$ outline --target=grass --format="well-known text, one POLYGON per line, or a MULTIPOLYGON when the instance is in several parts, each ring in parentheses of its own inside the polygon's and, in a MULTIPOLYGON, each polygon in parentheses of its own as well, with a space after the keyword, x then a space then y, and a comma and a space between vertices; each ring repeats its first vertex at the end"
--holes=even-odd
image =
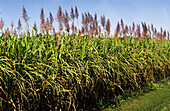
POLYGON ((57 21, 59 26, 59 30, 57 33, 53 28, 53 18, 50 14, 50 19, 45 20, 43 8, 41 10, 41 20, 40 29, 37 29, 36 24, 34 26, 32 32, 29 32, 28 17, 25 9, 23 6, 23 18, 26 24, 27 31, 22 32, 21 21, 19 18, 17 32, 16 29, 11 23, 11 30, 8 28, 4 31, 3 27, 4 23, 1 18, 0 25, 1 30, 0 41, 0 100, 3 100, 2 104, 3 110, 42 110, 75 110, 82 109, 84 110, 90 107, 94 109, 98 106, 107 102, 111 98, 115 97, 114 101, 118 103, 119 99, 118 97, 138 90, 142 90, 149 84, 163 79, 169 76, 170 68, 170 49, 169 32, 163 31, 159 32, 152 30, 152 33, 147 27, 146 23, 142 23, 142 33, 140 30, 140 25, 134 26, 131 29, 124 25, 123 20, 121 20, 121 28, 118 24, 114 37, 110 35, 110 22, 108 18, 106 23, 105 15, 101 17, 101 25, 98 24, 97 15, 94 16, 89 13, 82 14, 82 28, 77 29, 74 25, 74 20, 79 18, 72 14, 72 24, 70 24, 67 14, 63 13, 60 6, 57 15, 57 21))
MULTIPOLYGON (((120 106, 116 108, 107 108, 103 110, 106 111, 161 111, 159 110, 169 111, 170 109, 170 77, 168 78, 163 80, 158 82, 159 83, 154 83, 151 89, 145 93, 143 93, 139 96, 135 97, 128 97, 126 101, 124 100, 120 101, 120 106)), ((2 101, 0 101, 0 107, 2 107, 2 101)))
POLYGON ((0 100, 0 109, 2 106, 2 100, 0 100))
POLYGON ((23 108, 33 110, 37 108, 45 110, 60 108, 61 110, 77 109, 83 108, 84 109, 91 105, 96 106, 94 103, 98 102, 100 99, 103 102, 109 98, 118 96, 124 93, 126 90, 133 91, 137 88, 142 89, 144 86, 152 81, 158 81, 168 76, 169 68, 169 55, 168 51, 170 47, 168 46, 169 41, 160 41, 158 43, 154 40, 147 39, 143 40, 131 37, 114 39, 110 38, 98 38, 94 37, 88 38, 85 36, 72 36, 62 35, 61 37, 60 44, 56 43, 59 41, 58 35, 41 35, 29 37, 25 35, 19 38, 16 36, 7 38, 3 35, 0 40, 1 51, 0 52, 0 64, 2 87, 1 98, 9 102, 12 108, 21 106, 17 105, 19 100, 19 105, 22 101, 23 108), (9 100, 6 95, 11 98, 9 100), (10 101, 14 101, 11 105, 10 101))
POLYGON ((125 101, 121 101, 121 105, 117 108, 107 108, 103 111, 158 111, 162 110, 169 111, 170 109, 170 78, 168 78, 153 85, 153 87, 152 91, 147 92, 140 96, 138 96, 134 98, 129 98, 129 99, 125 101))

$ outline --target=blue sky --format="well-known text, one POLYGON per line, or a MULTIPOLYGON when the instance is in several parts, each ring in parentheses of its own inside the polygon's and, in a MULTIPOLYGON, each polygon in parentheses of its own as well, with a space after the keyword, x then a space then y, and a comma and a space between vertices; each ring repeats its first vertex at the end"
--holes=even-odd
MULTIPOLYGON (((100 20, 100 15, 104 15, 111 20, 111 29, 112 33, 115 28, 117 23, 121 18, 123 19, 125 24, 131 25, 133 21, 137 24, 140 24, 142 20, 148 24, 149 24, 153 23, 154 27, 158 28, 163 27, 163 29, 169 30, 170 28, 170 0, 0 0, 0 18, 2 17, 5 22, 5 26, 8 27, 10 26, 12 20, 14 21, 14 25, 17 26, 18 19, 21 18, 22 20, 22 6, 24 5, 30 18, 29 23, 30 27, 31 25, 32 27, 35 20, 39 26, 40 22, 40 11, 42 7, 44 8, 45 16, 49 18, 49 12, 52 12, 53 16, 56 17, 59 5, 61 6, 63 10, 67 10, 69 13, 71 7, 76 5, 81 16, 81 12, 85 12, 89 11, 92 15, 96 12, 98 16, 98 20, 100 20)), ((55 24, 57 28, 57 23, 55 20, 55 24)), ((23 19, 22 22, 24 23, 23 19)))

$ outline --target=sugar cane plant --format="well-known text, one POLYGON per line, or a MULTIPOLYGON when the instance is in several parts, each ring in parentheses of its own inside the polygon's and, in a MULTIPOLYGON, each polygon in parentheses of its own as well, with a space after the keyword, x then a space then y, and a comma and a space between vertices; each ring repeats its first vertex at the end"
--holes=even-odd
MULTIPOLYGON (((40 16, 41 22, 39 28, 37 26, 35 21, 31 34, 28 30, 25 34, 22 31, 22 26, 21 21, 19 18, 17 29, 17 31, 12 22, 11 26, 13 31, 4 28, 4 22, 2 17, 0 21, 0 28, 1 32, 0 39, 0 102, 2 102, 2 106, 0 106, 2 110, 22 110, 26 111, 39 110, 43 111, 52 110, 71 110, 86 109, 89 107, 97 108, 97 103, 100 101, 105 102, 112 98, 116 98, 120 95, 124 95, 128 92, 134 91, 138 89, 142 90, 146 86, 152 82, 160 80, 169 76, 170 72, 170 49, 169 32, 161 28, 160 32, 151 25, 151 31, 147 24, 142 22, 141 28, 139 24, 135 25, 133 22, 132 26, 125 25, 122 19, 118 22, 113 37, 110 33, 111 22, 108 18, 106 22, 105 15, 101 16, 101 21, 99 22, 97 18, 97 13, 93 16, 88 12, 82 13, 82 25, 77 26, 78 28, 74 25, 74 20, 76 17, 78 25, 78 11, 76 6, 75 8, 75 12, 72 6, 70 17, 67 11, 63 12, 60 6, 56 17, 59 27, 59 29, 57 33, 53 25, 54 19, 51 12, 49 18, 45 19, 44 11, 42 7, 40 16), (69 20, 73 20, 70 25, 69 20)), ((23 8, 23 18, 27 24, 29 18, 24 7, 23 8)))

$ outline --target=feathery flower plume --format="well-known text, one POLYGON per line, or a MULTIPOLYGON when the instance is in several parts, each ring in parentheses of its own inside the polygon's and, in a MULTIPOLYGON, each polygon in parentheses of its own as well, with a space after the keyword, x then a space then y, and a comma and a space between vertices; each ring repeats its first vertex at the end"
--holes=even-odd
POLYGON ((82 22, 81 22, 84 27, 85 25, 85 18, 83 12, 82 15, 82 22))
POLYGON ((156 40, 160 40, 161 38, 161 33, 159 33, 161 32, 157 33, 156 40))
POLYGON ((48 18, 47 17, 45 27, 47 29, 45 29, 48 33, 49 29, 50 23, 48 18))
POLYGON ((89 28, 87 27, 85 27, 85 30, 86 34, 89 34, 89 28))
POLYGON ((167 39, 170 40, 169 31, 167 33, 167 39))
POLYGON ((105 20, 105 16, 103 16, 105 15, 101 16, 101 24, 103 28, 104 29, 106 21, 105 20))
POLYGON ((43 33, 45 26, 45 21, 44 17, 45 19, 44 12, 43 8, 41 8, 41 13, 40 18, 41 20, 40 29, 43 33))
POLYGON ((125 33, 128 34, 129 32, 128 26, 126 24, 125 29, 125 33))
POLYGON ((71 27, 72 30, 73 35, 74 33, 74 20, 75 16, 74 11, 72 5, 71 7, 70 18, 73 20, 72 25, 72 29, 71 27))
POLYGON ((68 33, 70 29, 69 24, 70 18, 66 10, 65 11, 65 21, 67 25, 66 27, 68 27, 66 29, 68 33))
POLYGON ((74 33, 74 23, 72 21, 72 26, 71 27, 73 35, 74 33))
POLYGON ((77 27, 74 27, 74 30, 76 34, 77 32, 77 27))
POLYGON ((147 29, 148 35, 148 36, 151 40, 151 30, 149 24, 147 29))
POLYGON ((142 22, 141 21, 142 27, 144 27, 144 23, 142 22))
POLYGON ((70 26, 69 28, 69 23, 67 23, 66 26, 66 30, 69 34, 70 26))
POLYGON ((63 20, 64 18, 63 22, 64 20, 64 25, 67 32, 69 33, 69 28, 70 30, 69 25, 69 21, 67 16, 63 14, 63 20))
POLYGON ((55 34, 55 28, 53 26, 52 31, 53 29, 53 34, 55 34))
POLYGON ((57 16, 57 20, 58 22, 62 22, 62 9, 60 5, 58 11, 57 16))
POLYGON ((83 24, 84 29, 85 33, 88 33, 88 24, 89 24, 89 19, 87 13, 85 12, 85 14, 84 15, 82 14, 82 24, 83 24), (85 15, 85 16, 84 16, 85 15))
POLYGON ((62 23, 65 24, 66 20, 65 22, 66 19, 64 18, 66 18, 64 13, 62 13, 62 23))
POLYGON ((16 29, 15 28, 13 34, 16 35, 17 33, 16 29))
POLYGON ((17 28, 20 33, 22 26, 20 19, 18 21, 18 27, 17 28))
POLYGON ((135 23, 133 21, 132 28, 132 32, 135 33, 135 23))
POLYGON ((66 26, 66 30, 69 34, 70 28, 69 24, 70 18, 66 10, 65 11, 65 18, 66 26))
POLYGON ((54 19, 51 12, 50 13, 50 17, 49 15, 50 20, 49 29, 52 30, 53 26, 54 19))
POLYGON ((162 38, 163 38, 164 41, 166 38, 166 30, 164 30, 162 38))
POLYGON ((101 34, 101 27, 99 25, 99 34, 101 34))
POLYGON ((79 29, 78 34, 81 38, 81 31, 79 29))
POLYGON ((151 28, 152 32, 154 31, 153 24, 151 24, 151 28))
POLYGON ((131 26, 129 26, 129 31, 131 36, 133 32, 131 26))
POLYGON ((95 35, 98 35, 99 34, 98 27, 96 25, 95 31, 95 35))
MULTIPOLYGON (((136 34, 136 35, 139 39, 141 34, 140 33, 140 25, 137 25, 136 34)), ((142 39, 143 39, 143 38, 142 37, 142 39)))
POLYGON ((50 20, 50 24, 52 24, 54 20, 54 19, 51 12, 50 13, 50 17, 49 15, 50 20))
POLYGON ((151 40, 151 31, 149 29, 148 34, 148 36, 151 40))
POLYGON ((149 24, 147 30, 147 31, 151 31, 150 28, 149 24))
POLYGON ((154 32, 155 39, 157 36, 157 31, 155 27, 154 32))
POLYGON ((122 34, 124 38, 125 33, 125 29, 122 17, 121 19, 121 23, 120 26, 121 24, 121 29, 122 29, 120 33, 121 36, 122 34))
POLYGON ((94 19, 96 27, 98 28, 98 24, 97 17, 97 13, 95 11, 94 19))
POLYGON ((5 32, 5 34, 8 38, 10 36, 10 32, 8 27, 5 32))
POLYGON ((162 35, 163 31, 162 26, 160 29, 160 32, 162 35))
POLYGON ((85 28, 88 27, 89 22, 89 18, 86 12, 85 15, 85 28))
POLYGON ((120 31, 120 26, 118 21, 116 28, 115 37, 116 38, 117 38, 120 31))
POLYGON ((126 39, 127 37, 127 35, 129 31, 128 30, 128 26, 126 25, 123 31, 123 35, 126 39))
POLYGON ((63 29, 63 26, 61 22, 59 25, 60 25, 59 31, 60 33, 63 29))
POLYGON ((98 35, 99 34, 98 27, 97 15, 96 11, 94 16, 95 28, 95 35, 98 35))
POLYGON ((70 18, 74 21, 75 16, 74 11, 72 5, 71 7, 70 18))
POLYGON ((95 11, 94 19, 96 23, 97 21, 97 13, 95 11))
POLYGON ((77 6, 75 6, 75 18, 79 19, 78 18, 79 14, 78 11, 77 6))
POLYGON ((69 22, 70 18, 66 10, 65 11, 65 16, 69 22))
POLYGON ((2 30, 4 26, 4 22, 2 18, 1 17, 0 24, 0 29, 2 30))
POLYGON ((91 22, 91 18, 92 18, 90 13, 88 11, 87 15, 89 19, 89 22, 91 22))
POLYGON ((34 31, 38 32, 37 31, 37 26, 35 21, 34 23, 34 28, 33 26, 34 31))
POLYGON ((84 26, 82 26, 81 33, 84 34, 85 34, 85 30, 84 26))
POLYGON ((142 33, 142 37, 144 38, 148 37, 146 36, 147 34, 147 28, 146 23, 141 22, 142 24, 143 32, 142 33))
POLYGON ((77 25, 79 31, 79 26, 78 19, 79 15, 78 10, 76 5, 75 8, 75 17, 77 20, 77 25))
POLYGON ((93 23, 93 19, 92 15, 88 12, 89 23, 90 21, 91 25, 93 23))
POLYGON ((160 36, 162 37, 160 37, 162 41, 163 30, 161 26, 160 32, 160 36))
POLYGON ((98 21, 97 20, 97 13, 95 11, 94 20, 97 24, 98 21))
POLYGON ((110 35, 110 21, 111 20, 107 19, 106 28, 107 34, 110 35))
POLYGON ((13 20, 11 23, 11 26, 13 29, 14 25, 13 20))
POLYGON ((28 22, 29 18, 26 11, 25 7, 23 5, 23 10, 22 17, 26 24, 28 22))
POLYGON ((94 21, 90 26, 91 27, 90 32, 91 30, 91 35, 94 35, 94 32, 96 28, 95 23, 94 21))
POLYGON ((89 26, 90 34, 92 30, 93 29, 91 23, 89 26))
POLYGON ((59 7, 56 20, 59 22, 59 34, 61 32, 62 28, 62 22, 61 24, 62 20, 62 9, 60 5, 59 7))
POLYGON ((122 32, 124 32, 124 25, 122 17, 121 19, 121 24, 122 32))

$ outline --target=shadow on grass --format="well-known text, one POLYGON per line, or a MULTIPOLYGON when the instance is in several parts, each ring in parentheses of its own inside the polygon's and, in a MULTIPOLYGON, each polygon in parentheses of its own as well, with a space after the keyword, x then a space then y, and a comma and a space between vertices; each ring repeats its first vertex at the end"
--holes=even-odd
POLYGON ((105 100, 99 100, 95 108, 93 106, 88 108, 89 109, 83 110, 85 109, 81 109, 78 111, 101 111, 107 109, 111 109, 109 110, 106 111, 110 111, 112 109, 117 109, 115 108, 121 107, 122 103, 124 103, 126 101, 134 101, 132 100, 136 99, 134 100, 139 99, 140 96, 145 96, 147 93, 154 92, 158 89, 165 88, 163 87, 167 86, 170 80, 169 76, 168 78, 165 79, 155 83, 148 84, 141 89, 136 89, 132 91, 127 91, 126 90, 124 95, 120 95, 116 97, 104 99, 105 100))

